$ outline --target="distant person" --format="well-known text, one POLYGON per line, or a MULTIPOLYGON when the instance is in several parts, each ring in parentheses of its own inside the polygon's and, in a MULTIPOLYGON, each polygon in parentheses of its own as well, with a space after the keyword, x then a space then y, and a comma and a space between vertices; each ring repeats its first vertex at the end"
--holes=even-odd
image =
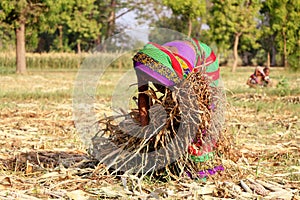
POLYGON ((264 68, 260 66, 258 66, 257 68, 256 66, 254 73, 250 75, 250 76, 247 81, 247 85, 249 85, 249 86, 254 88, 258 86, 261 86, 261 88, 264 84, 264 76, 265 78, 264 68))
POLYGON ((264 74, 263 81, 264 86, 268 87, 272 86, 272 82, 269 75, 270 73, 270 68, 269 67, 265 67, 263 70, 264 74))

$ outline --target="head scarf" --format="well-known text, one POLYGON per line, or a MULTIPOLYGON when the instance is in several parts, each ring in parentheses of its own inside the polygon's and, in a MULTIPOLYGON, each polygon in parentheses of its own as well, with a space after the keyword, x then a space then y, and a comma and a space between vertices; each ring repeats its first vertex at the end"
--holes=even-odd
MULTIPOLYGON (((255 70, 255 72, 258 71, 259 72, 264 76, 265 76, 264 69, 263 67, 259 66, 257 66, 255 70)), ((256 76, 256 73, 255 74, 256 76)))
POLYGON ((199 68, 205 66, 205 70, 206 74, 212 78, 212 85, 218 85, 219 73, 219 68, 218 61, 215 55, 211 49, 205 44, 193 39, 189 39, 186 41, 174 41, 170 42, 160 45, 150 42, 145 45, 133 58, 134 63, 134 67, 137 71, 139 70, 151 77, 151 78, 168 87, 174 86, 187 77, 190 72, 199 70, 199 68), (167 47, 176 47, 178 51, 176 53, 169 50, 167 47), (193 45, 188 45, 187 41, 191 43, 193 45))

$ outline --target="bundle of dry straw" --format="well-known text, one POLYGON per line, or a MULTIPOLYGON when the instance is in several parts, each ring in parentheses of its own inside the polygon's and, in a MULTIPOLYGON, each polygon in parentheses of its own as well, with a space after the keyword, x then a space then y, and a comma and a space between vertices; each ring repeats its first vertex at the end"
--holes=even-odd
POLYGON ((171 89, 166 89, 162 95, 152 87, 146 92, 152 100, 153 104, 149 111, 150 117, 150 121, 149 125, 142 127, 138 121, 138 111, 133 109, 126 115, 114 117, 108 117, 99 121, 101 125, 102 129, 92 140, 93 146, 91 150, 92 155, 101 162, 106 164, 108 168, 114 169, 114 173, 121 172, 140 174, 144 174, 152 173, 158 174, 162 172, 173 177, 179 177, 186 173, 193 177, 199 177, 199 172, 211 168, 212 162, 216 162, 209 159, 205 159, 206 162, 196 160, 202 156, 211 157, 209 153, 214 150, 218 143, 218 139, 221 132, 224 120, 224 103, 225 97, 222 88, 212 86, 210 78, 201 72, 196 73, 192 73, 183 81, 178 85, 171 89), (116 122, 122 117, 124 118, 120 123, 116 122))

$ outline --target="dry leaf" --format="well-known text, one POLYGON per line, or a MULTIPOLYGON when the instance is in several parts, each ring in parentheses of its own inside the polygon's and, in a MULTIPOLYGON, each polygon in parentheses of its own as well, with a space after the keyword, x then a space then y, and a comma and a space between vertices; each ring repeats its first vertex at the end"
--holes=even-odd
POLYGON ((1 188, 5 189, 11 187, 12 187, 12 182, 10 177, 3 177, 5 178, 0 178, 0 189, 3 189, 1 188))
POLYGON ((77 190, 68 192, 67 193, 66 195, 71 199, 74 200, 88 200, 89 198, 88 194, 85 192, 81 190, 77 190))
POLYGON ((40 179, 44 179, 58 177, 61 175, 57 172, 49 172, 51 173, 47 173, 41 176, 40 179))
POLYGON ((270 192, 268 196, 268 198, 273 199, 289 200, 291 200, 293 198, 293 194, 285 190, 281 190, 283 191, 270 192))
POLYGON ((101 189, 106 197, 114 198, 122 196, 120 197, 123 197, 127 196, 124 192, 123 188, 119 186, 108 186, 106 187, 102 187, 101 189))

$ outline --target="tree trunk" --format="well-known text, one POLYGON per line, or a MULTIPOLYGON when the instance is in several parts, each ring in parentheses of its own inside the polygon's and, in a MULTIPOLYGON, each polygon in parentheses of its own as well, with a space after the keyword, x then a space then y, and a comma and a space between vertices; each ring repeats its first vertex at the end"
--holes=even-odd
POLYGON ((271 59, 271 65, 274 66, 276 65, 276 50, 275 43, 276 45, 275 40, 274 38, 276 37, 273 35, 272 36, 272 45, 271 50, 272 48, 271 59))
POLYGON ((238 48, 239 38, 241 34, 242 33, 236 33, 235 35, 235 39, 233 52, 234 56, 234 62, 232 68, 232 72, 235 72, 237 67, 238 61, 238 48))
POLYGON ((201 17, 199 21, 199 27, 200 25, 199 30, 199 32, 195 34, 199 34, 200 38, 202 35, 202 28, 203 22, 202 24, 203 21, 201 17))
POLYGON ((81 54, 81 41, 79 39, 77 42, 77 53, 80 54, 81 54))
POLYGON ((63 26, 61 25, 58 26, 59 34, 59 51, 61 51, 62 53, 63 49, 63 26))
POLYGON ((111 36, 112 36, 113 32, 114 34, 115 22, 116 18, 115 14, 116 4, 117 3, 116 0, 111 0, 110 6, 111 10, 108 17, 107 29, 106 36, 107 38, 111 36))
POLYGON ((270 68, 270 52, 268 52, 267 57, 267 67, 270 68))
POLYGON ((188 37, 190 37, 192 32, 192 21, 190 18, 188 21, 188 37))
POLYGON ((287 43, 286 34, 283 30, 283 35, 284 45, 284 49, 283 62, 285 69, 288 65, 287 56, 287 43))
POLYGON ((24 22, 20 22, 20 26, 17 28, 16 29, 16 73, 21 74, 25 74, 27 73, 26 66, 26 58, 25 41, 25 24, 24 22))
POLYGON ((97 39, 95 41, 96 45, 100 45, 101 43, 101 37, 100 33, 97 37, 97 39))

